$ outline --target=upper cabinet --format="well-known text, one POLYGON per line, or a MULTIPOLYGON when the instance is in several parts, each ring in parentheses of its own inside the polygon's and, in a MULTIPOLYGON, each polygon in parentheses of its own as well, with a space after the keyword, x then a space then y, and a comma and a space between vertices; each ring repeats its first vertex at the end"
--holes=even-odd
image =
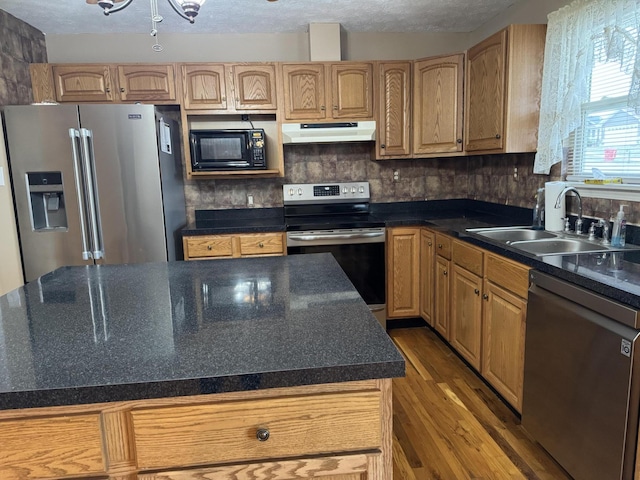
POLYGON ((56 99, 59 102, 121 102, 152 101, 156 103, 175 103, 177 99, 176 93, 174 68, 172 64, 156 64, 152 65, 142 64, 121 65, 75 64, 57 65, 51 66, 56 99))
POLYGON ((185 109, 217 110, 233 112, 275 111, 277 107, 276 92, 276 71, 275 64, 219 64, 208 63, 204 64, 182 64, 182 74, 184 98, 183 104, 185 109))
POLYGON ((411 157, 411 74, 412 62, 397 61, 393 62, 376 62, 376 95, 378 106, 376 149, 377 158, 402 158, 411 157))
POLYGON ((284 120, 319 120, 342 119, 373 119, 373 63, 348 62, 330 63, 311 63, 282 64, 284 115, 284 120))
POLYGON ((414 65, 413 138, 413 155, 422 156, 433 154, 450 154, 461 153, 463 149, 463 68, 464 54, 425 59, 416 61, 414 65))
POLYGON ((539 110, 546 25, 511 25, 481 42, 468 50, 466 59, 465 106, 465 151, 475 153, 503 153, 534 152, 537 147, 537 138, 539 110))

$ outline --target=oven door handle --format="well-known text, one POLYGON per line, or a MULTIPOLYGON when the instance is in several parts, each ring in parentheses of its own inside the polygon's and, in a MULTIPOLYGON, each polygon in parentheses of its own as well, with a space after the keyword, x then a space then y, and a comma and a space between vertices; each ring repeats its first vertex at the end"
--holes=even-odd
POLYGON ((338 234, 312 235, 304 234, 301 235, 289 234, 289 239, 299 241, 311 242, 315 241, 324 240, 344 240, 363 239, 367 239, 379 237, 382 237, 386 234, 383 232, 370 232, 366 233, 338 234))

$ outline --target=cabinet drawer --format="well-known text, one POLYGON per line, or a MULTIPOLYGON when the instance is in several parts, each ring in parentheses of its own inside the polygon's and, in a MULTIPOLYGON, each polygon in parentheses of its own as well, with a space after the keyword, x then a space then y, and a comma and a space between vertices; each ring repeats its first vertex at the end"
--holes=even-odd
POLYGON ((502 257, 491 254, 487 254, 485 272, 487 280, 508 290, 525 299, 528 297, 529 278, 528 277, 530 267, 520 264, 502 257))
POLYGON ((37 418, 0 421, 0 479, 42 479, 75 476, 84 478, 105 472, 105 465, 102 454, 102 441, 100 427, 100 417, 98 413, 54 418, 37 418))
POLYGON ((232 256, 232 236, 202 236, 187 238, 185 238, 185 258, 204 257, 211 257, 232 256))
POLYGON ((452 246, 451 248, 452 239, 448 236, 440 233, 436 233, 436 254, 450 260, 451 258, 451 254, 452 246))
POLYGON ((294 396, 245 401, 234 401, 214 404, 134 410, 132 414, 138 467, 143 470, 164 468, 179 465, 185 466, 311 455, 332 452, 344 452, 377 449, 381 448, 381 394, 378 390, 309 396, 294 396), (257 432, 261 429, 269 430, 269 438, 265 441, 258 441, 257 432))
POLYGON ((481 277, 483 274, 483 254, 482 250, 457 240, 454 240, 452 244, 452 255, 454 263, 471 272, 481 277))
POLYGON ((251 255, 261 255, 284 254, 284 247, 283 234, 279 233, 272 233, 268 234, 244 235, 239 236, 240 256, 251 255))

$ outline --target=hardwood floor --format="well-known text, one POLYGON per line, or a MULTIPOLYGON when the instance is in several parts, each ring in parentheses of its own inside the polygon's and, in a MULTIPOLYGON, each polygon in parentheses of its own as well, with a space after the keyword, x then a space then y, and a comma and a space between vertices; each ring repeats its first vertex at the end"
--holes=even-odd
POLYGON ((389 330, 389 334, 405 357, 406 363, 406 377, 393 379, 394 436, 393 440, 394 480, 521 479, 559 480, 571 478, 539 445, 531 440, 521 427, 519 419, 477 375, 428 327, 389 330))

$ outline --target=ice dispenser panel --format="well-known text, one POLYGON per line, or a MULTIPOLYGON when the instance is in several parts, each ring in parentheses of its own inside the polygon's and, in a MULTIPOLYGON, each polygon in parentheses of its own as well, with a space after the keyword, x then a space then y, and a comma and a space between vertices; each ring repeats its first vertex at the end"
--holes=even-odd
POLYGON ((31 214, 32 224, 34 231, 39 231, 67 229, 68 225, 65 204, 65 200, 61 172, 28 172, 26 175, 31 214))

